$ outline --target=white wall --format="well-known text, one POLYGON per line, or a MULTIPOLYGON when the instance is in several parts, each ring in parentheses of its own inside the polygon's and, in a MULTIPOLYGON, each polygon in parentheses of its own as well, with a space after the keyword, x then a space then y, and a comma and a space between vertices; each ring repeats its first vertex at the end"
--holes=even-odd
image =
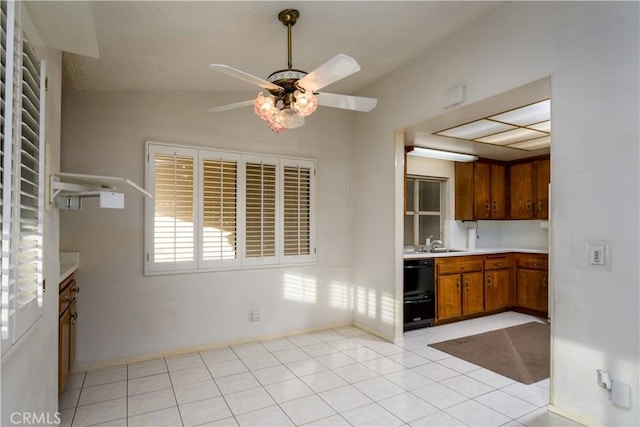
POLYGON ((217 114, 207 112, 208 107, 238 100, 204 93, 76 92, 69 90, 63 96, 62 171, 127 177, 140 184, 144 182, 144 140, 317 159, 318 243, 318 265, 143 277, 143 198, 127 196, 124 210, 61 211, 61 250, 80 252, 78 310, 77 367, 191 348, 252 339, 294 331, 351 322, 351 197, 350 178, 352 115, 335 109, 321 108, 299 129, 275 135, 249 108, 217 114), (262 321, 251 323, 249 313, 256 306, 262 313, 262 321))
MULTIPOLYGON (((2 357, 0 420, 0 425, 4 426, 13 425, 11 414, 15 412, 25 412, 55 423, 58 404, 58 282, 59 268, 58 257, 59 235, 59 216, 55 209, 45 213, 44 221, 43 256, 43 271, 47 286, 43 298, 43 315, 29 331, 10 349, 2 357)), ((50 50, 46 52, 48 84, 45 108, 45 141, 49 150, 48 155, 52 172, 57 171, 59 166, 60 141, 61 55, 59 51, 50 50)), ((24 421, 20 416, 14 416, 13 421, 24 421)))
MULTIPOLYGON (((354 157, 354 218, 364 218, 354 224, 354 285, 361 291, 356 295, 376 297, 367 304, 381 306, 386 295, 393 295, 401 284, 398 258, 402 248, 395 237, 401 220, 401 175, 395 171, 401 151, 394 150, 394 131, 443 113, 440 102, 445 91, 464 83, 469 104, 551 75, 553 107, 552 192, 551 282, 555 286, 554 297, 551 409, 588 423, 611 425, 637 425, 640 419, 639 358, 639 209, 639 43, 638 2, 508 2, 427 51, 424 56, 367 89, 362 95, 375 96, 380 100, 374 112, 356 117, 354 151, 360 154, 354 157), (595 369, 608 368, 613 378, 632 385, 632 409, 613 406, 607 393, 595 383, 595 369), (584 257, 586 239, 610 240, 613 250, 612 271, 588 270, 584 257)), ((354 319, 392 338, 399 330, 378 313, 356 310, 354 319)), ((366 305, 358 299, 355 307, 366 305)))

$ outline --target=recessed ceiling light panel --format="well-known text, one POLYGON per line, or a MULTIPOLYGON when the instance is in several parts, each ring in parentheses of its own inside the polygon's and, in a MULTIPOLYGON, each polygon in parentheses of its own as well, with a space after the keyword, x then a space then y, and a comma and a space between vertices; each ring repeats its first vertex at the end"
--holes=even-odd
POLYGON ((550 120, 550 100, 545 100, 523 107, 519 108, 490 117, 490 119, 502 122, 514 124, 521 126, 526 126, 532 124, 550 120))
POLYGON ((551 122, 552 121, 548 120, 543 122, 530 125, 527 126, 528 128, 533 129, 544 132, 550 133, 551 131, 551 122))
POLYGON ((505 145, 546 136, 544 133, 529 129, 521 128, 516 129, 485 137, 476 139, 474 141, 499 145, 505 145))
POLYGON ((550 147, 551 139, 550 135, 545 137, 539 138, 517 143, 511 144, 510 143, 509 147, 516 148, 524 150, 536 150, 550 147))
POLYGON ((508 124, 500 123, 489 120, 482 119, 435 133, 437 135, 451 137, 461 139, 473 140, 485 136, 516 128, 508 124))

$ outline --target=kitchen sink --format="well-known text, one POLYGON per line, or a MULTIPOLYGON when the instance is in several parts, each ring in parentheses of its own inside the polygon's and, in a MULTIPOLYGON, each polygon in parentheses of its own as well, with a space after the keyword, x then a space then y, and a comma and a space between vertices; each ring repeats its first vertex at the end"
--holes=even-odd
POLYGON ((461 250, 445 248, 427 249, 420 247, 421 248, 409 249, 405 249, 405 253, 450 253, 465 252, 469 252, 466 250, 461 250))

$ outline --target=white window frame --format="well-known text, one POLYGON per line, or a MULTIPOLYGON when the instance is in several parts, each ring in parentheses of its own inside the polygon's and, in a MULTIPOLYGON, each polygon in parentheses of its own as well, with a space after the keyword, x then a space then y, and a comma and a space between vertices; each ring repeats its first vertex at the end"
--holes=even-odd
POLYGON ((0 279, 0 309, 1 351, 3 355, 19 341, 43 315, 43 228, 45 195, 44 140, 45 116, 46 64, 37 48, 43 45, 22 2, 6 1, 6 30, 5 109, 4 114, 3 143, 2 234, 2 261, 0 279), (21 207, 22 167, 29 168, 22 158, 23 144, 22 140, 23 114, 23 56, 25 43, 29 44, 39 66, 39 93, 32 93, 37 99, 37 125, 39 129, 34 142, 37 149, 37 170, 30 168, 37 175, 37 182, 32 183, 36 188, 30 194, 36 198, 35 232, 29 232, 27 240, 20 226, 22 211, 29 209, 21 207), (31 239, 36 242, 27 248, 21 243, 31 239), (21 254, 25 251, 31 254, 26 262, 21 254), (30 275, 32 279, 26 280, 30 275))
POLYGON ((195 259, 193 263, 174 264, 154 263, 154 198, 146 199, 145 210, 144 275, 170 274, 254 268, 276 267, 289 265, 310 264, 317 262, 316 199, 316 161, 312 159, 291 158, 289 157, 230 151, 212 148, 183 146, 151 141, 146 142, 146 179, 145 186, 155 195, 154 156, 158 154, 175 154, 192 156, 198 168, 194 175, 194 202, 196 206, 195 251, 195 259), (237 162, 236 252, 236 259, 210 260, 203 260, 202 226, 203 220, 203 169, 204 159, 223 159, 237 162), (254 257, 246 257, 246 163, 262 163, 276 166, 276 221, 275 252, 274 256, 254 257), (284 174, 283 169, 285 165, 290 166, 298 165, 310 169, 310 253, 305 255, 284 256, 282 231, 284 227, 283 178, 284 174))
POLYGON ((405 217, 412 216, 413 224, 413 242, 404 242, 404 246, 415 246, 424 245, 425 241, 420 241, 420 216, 439 216, 439 235, 433 236, 432 240, 438 239, 444 242, 445 240, 444 230, 445 214, 445 189, 446 179, 426 176, 414 175, 408 175, 406 180, 413 179, 413 196, 414 206, 410 207, 406 205, 405 217), (419 205, 419 181, 434 182, 439 184, 439 200, 440 211, 421 211, 418 209, 419 205))

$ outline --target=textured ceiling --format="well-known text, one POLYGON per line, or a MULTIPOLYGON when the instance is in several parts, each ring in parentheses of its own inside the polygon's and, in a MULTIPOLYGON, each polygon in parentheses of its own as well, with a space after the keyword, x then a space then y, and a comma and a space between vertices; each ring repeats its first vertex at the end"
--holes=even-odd
POLYGON ((277 20, 278 11, 293 7, 300 11, 300 17, 293 29, 293 67, 310 71, 339 52, 350 55, 360 63, 362 71, 330 86, 330 92, 353 94, 361 90, 390 72, 415 58, 435 43, 496 6, 500 2, 410 1, 371 2, 309 1, 278 2, 220 1, 91 1, 100 55, 98 59, 67 53, 63 57, 63 86, 80 90, 175 90, 250 91, 251 86, 207 69, 208 63, 223 63, 263 78, 287 65, 286 27, 277 20))

